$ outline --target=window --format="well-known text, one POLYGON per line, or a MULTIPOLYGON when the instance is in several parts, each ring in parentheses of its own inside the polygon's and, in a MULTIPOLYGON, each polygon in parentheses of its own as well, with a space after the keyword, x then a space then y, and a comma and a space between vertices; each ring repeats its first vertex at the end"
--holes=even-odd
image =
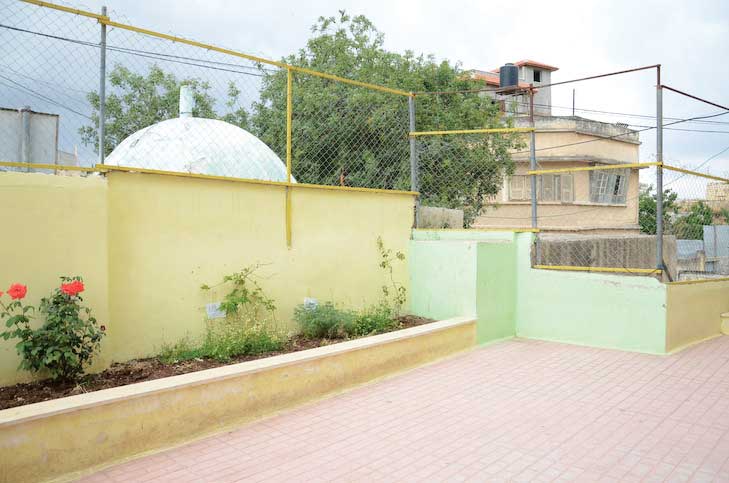
POLYGON ((541 71, 537 70, 534 70, 533 73, 533 82, 541 82, 541 71))
MULTIPOLYGON (((572 174, 551 175, 543 175, 538 178, 538 200, 548 202, 554 202, 571 203, 574 201, 573 194, 573 178, 572 174)), ((509 200, 514 201, 529 201, 531 198, 531 183, 530 176, 526 175, 515 175, 510 178, 509 191, 509 200)))
POLYGON ((530 176, 520 175, 516 175, 510 177, 509 192, 509 200, 516 201, 525 201, 531 199, 531 185, 530 176))
POLYGON ((590 201, 594 203, 611 204, 622 204, 626 203, 626 197, 628 181, 628 170, 623 169, 621 170, 616 170, 590 171, 590 201))

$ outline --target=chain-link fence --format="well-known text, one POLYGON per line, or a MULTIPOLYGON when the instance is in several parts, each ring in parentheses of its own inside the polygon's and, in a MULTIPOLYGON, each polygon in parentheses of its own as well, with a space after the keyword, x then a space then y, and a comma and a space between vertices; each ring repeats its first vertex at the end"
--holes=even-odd
POLYGON ((319 72, 133 26, 122 15, 111 11, 107 16, 60 5, 41 6, 18 1, 2 0, 0 28, 2 61, 0 107, 1 169, 40 171, 28 164, 65 165, 143 170, 167 171, 288 183, 404 190, 411 190, 408 136, 408 93, 319 72))
MULTIPOLYGON (((100 29, 97 23, 92 19, 16 1, 3 0, 0 5, 0 161, 15 163, 26 163, 56 165, 91 165, 97 159, 92 146, 83 142, 80 130, 92 123, 95 110, 87 95, 98 90, 100 57, 99 52, 100 29)), ((0 170, 6 169, 31 170, 28 166, 20 167, 0 166, 0 170)))
MULTIPOLYGON (((650 197, 650 180, 655 180, 656 167, 654 163, 628 163, 587 167, 568 167, 537 170, 537 207, 539 232, 534 252, 534 265, 540 268, 604 271, 632 274, 660 274, 657 264, 656 205, 654 195, 652 204, 645 199, 650 197)), ((672 253, 670 243, 664 243, 666 253, 672 253)))
POLYGON ((664 169, 663 222, 666 238, 676 245, 675 257, 668 259, 666 264, 676 281, 729 277, 729 179, 717 177, 694 171, 671 169, 664 169))

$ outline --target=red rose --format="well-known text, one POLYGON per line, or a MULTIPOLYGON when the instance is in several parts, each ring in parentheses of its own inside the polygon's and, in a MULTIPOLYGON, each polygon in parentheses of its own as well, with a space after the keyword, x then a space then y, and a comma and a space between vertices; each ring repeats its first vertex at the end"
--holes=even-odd
POLYGON ((61 284, 61 291, 66 294, 70 296, 74 296, 81 292, 83 292, 85 288, 83 283, 79 280, 74 280, 73 282, 61 284))
POLYGON ((0 291, 0 297, 3 295, 3 291, 0 291))
POLYGON ((15 300, 23 299, 27 292, 27 287, 19 283, 13 283, 7 291, 8 295, 15 300))

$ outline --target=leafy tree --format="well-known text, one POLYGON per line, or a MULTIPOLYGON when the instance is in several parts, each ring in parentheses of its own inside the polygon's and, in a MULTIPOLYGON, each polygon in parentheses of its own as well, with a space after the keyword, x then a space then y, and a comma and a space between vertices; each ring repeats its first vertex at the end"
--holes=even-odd
MULTIPOLYGON (((656 235, 657 207, 657 194, 653 193, 654 188, 652 185, 641 191, 639 197, 639 219, 640 231, 643 233, 656 235)), ((678 211, 677 200, 678 194, 669 189, 665 189, 663 196, 663 218, 664 232, 669 232, 672 218, 678 211)))
POLYGON ((713 212, 709 206, 703 201, 699 201, 692 205, 688 213, 682 216, 676 220, 673 227, 673 231, 679 239, 703 239, 703 226, 713 224, 713 212))
MULTIPOLYGON (((401 189, 410 189, 407 98, 295 72, 293 91, 293 171, 299 182, 401 189)), ((365 16, 350 16, 341 10, 337 17, 320 17, 312 28, 312 36, 304 48, 282 60, 286 63, 357 80, 414 92, 465 90, 484 87, 481 82, 473 79, 457 65, 408 51, 403 54, 389 52, 383 48, 384 37, 365 16)), ((456 136, 420 139, 420 192, 423 203, 466 209, 467 224, 483 209, 486 197, 497 193, 505 176, 514 172, 509 150, 521 146, 520 137, 514 135, 456 136)), ((416 96, 417 130, 491 128, 505 125, 497 106, 488 96, 474 94, 420 95, 416 96)), ((254 132, 278 154, 285 153, 286 71, 265 72, 260 101, 254 105, 252 124, 254 132)))
MULTIPOLYGON (((179 117, 179 90, 182 85, 190 86, 194 100, 193 116, 221 119, 244 128, 248 128, 248 113, 242 108, 235 109, 240 92, 232 82, 228 87, 228 97, 226 105, 230 111, 221 117, 214 110, 215 101, 210 92, 210 86, 208 82, 193 78, 178 79, 172 74, 164 71, 156 65, 152 65, 146 75, 138 74, 118 63, 110 73, 108 79, 111 87, 106 97, 105 148, 105 155, 109 154, 116 146, 131 134, 143 128, 164 120, 179 117)), ((99 148, 98 131, 100 98, 98 92, 91 92, 86 96, 94 109, 91 126, 84 126, 79 129, 84 145, 92 144, 97 152, 99 148)))

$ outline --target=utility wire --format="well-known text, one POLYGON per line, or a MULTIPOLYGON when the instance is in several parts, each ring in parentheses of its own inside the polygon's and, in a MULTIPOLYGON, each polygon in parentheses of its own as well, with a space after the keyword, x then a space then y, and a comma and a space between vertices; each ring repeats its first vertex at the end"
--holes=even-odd
MULTIPOLYGON (((255 73, 217 67, 212 65, 221 65, 243 69, 268 72, 277 72, 277 70, 266 68, 249 66, 238 64, 175 55, 108 45, 106 45, 107 50, 146 57, 170 62, 196 66, 214 70, 230 72, 258 77, 263 77, 264 74, 255 73), (191 62, 201 62, 208 65, 196 64, 191 62)), ((62 41, 95 48, 100 48, 99 44, 93 42, 85 41, 24 29, 3 24, 0 24, 0 28, 21 32, 62 41)))
MULTIPOLYGON (((643 132, 656 129, 655 125, 648 127, 633 131, 629 133, 623 133, 606 137, 582 141, 543 148, 538 148, 534 150, 537 151, 552 150, 558 148, 585 144, 589 143, 609 140, 625 136, 631 134, 643 132)), ((724 112, 701 116, 684 119, 680 119, 663 125, 664 128, 673 125, 694 120, 712 118, 729 114, 729 110, 724 112)), ((531 152, 527 150, 525 151, 519 151, 511 154, 523 154, 531 152)))
POLYGON ((8 87, 13 88, 18 90, 25 91, 26 93, 62 108, 87 119, 92 121, 91 117, 59 102, 21 84, 7 77, 0 74, 0 78, 1 78, 13 84, 13 85, 2 84, 8 87))

